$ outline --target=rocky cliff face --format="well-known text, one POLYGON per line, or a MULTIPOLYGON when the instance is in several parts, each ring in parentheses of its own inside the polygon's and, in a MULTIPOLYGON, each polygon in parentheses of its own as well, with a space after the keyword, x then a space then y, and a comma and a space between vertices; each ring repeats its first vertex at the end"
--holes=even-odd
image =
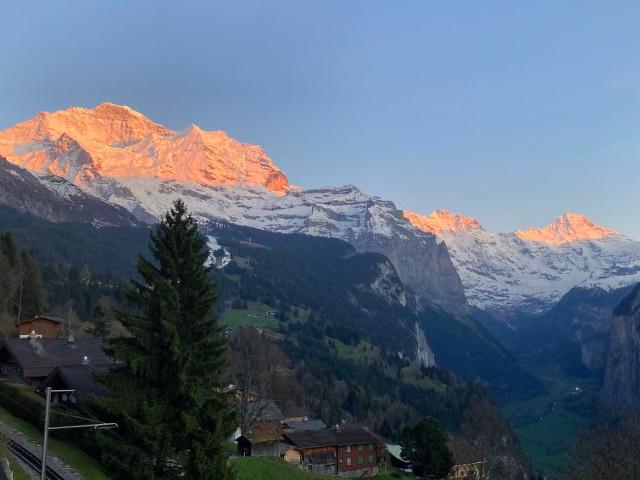
POLYGON ((603 398, 606 404, 615 408, 619 411, 625 408, 640 406, 640 284, 615 309, 611 327, 611 337, 605 373, 605 383, 603 393, 603 398))
POLYGON ((571 373, 581 375, 601 372, 606 364, 613 310, 631 291, 632 287, 609 290, 598 288, 574 287, 551 309, 541 316, 531 319, 517 330, 512 332, 512 339, 510 345, 514 351, 529 358, 529 363, 540 365, 545 364, 561 365, 571 373))
POLYGON ((87 193, 60 177, 49 175, 37 177, 29 172, 10 163, 0 156, 0 204, 5 205, 47 220, 58 223, 65 222, 91 222, 95 227, 106 226, 122 226, 135 225, 139 223, 127 210, 119 206, 111 205, 92 195, 87 193))

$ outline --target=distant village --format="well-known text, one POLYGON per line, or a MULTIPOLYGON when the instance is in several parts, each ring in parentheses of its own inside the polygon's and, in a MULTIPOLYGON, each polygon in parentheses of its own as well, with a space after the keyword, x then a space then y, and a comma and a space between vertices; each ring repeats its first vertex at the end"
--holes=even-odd
MULTIPOLYGON (((254 410, 259 413, 246 429, 238 427, 230 440, 236 445, 236 457, 267 457, 278 458, 305 471, 323 475, 356 478, 378 476, 385 464, 408 474, 412 474, 412 465, 403 457, 400 445, 388 443, 364 426, 346 422, 329 426, 322 420, 305 416, 290 418, 284 416, 274 401, 244 392, 234 385, 228 385, 228 391, 239 403, 242 397, 260 403, 254 410)), ((33 318, 19 322, 15 334, 6 338, 0 347, 0 374, 8 380, 28 385, 42 396, 47 386, 59 390, 73 390, 73 392, 54 395, 53 402, 85 413, 85 400, 90 396, 109 395, 108 389, 97 381, 97 376, 118 367, 120 363, 104 352, 102 339, 84 333, 76 336, 63 319, 44 315, 38 315, 33 318)), ((470 480, 479 479, 482 465, 482 457, 468 442, 456 440, 449 443, 455 465, 448 478, 470 480)))

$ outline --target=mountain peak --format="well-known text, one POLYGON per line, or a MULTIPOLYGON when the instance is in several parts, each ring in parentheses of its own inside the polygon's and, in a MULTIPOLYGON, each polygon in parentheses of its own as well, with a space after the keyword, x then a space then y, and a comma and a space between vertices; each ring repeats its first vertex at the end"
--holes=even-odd
POLYGON ((576 241, 587 240, 596 240, 618 234, 615 230, 611 229, 595 224, 585 216, 581 214, 571 212, 567 212, 559 217, 551 224, 543 228, 538 228, 534 227, 527 230, 519 230, 515 232, 516 236, 524 240, 557 245, 576 241))
POLYGON ((261 185, 277 193, 284 193, 290 189, 286 175, 277 168, 261 147, 238 142, 221 131, 206 131, 193 124, 179 133, 155 122, 128 106, 105 102, 93 108, 74 107, 56 112, 43 112, 32 118, 0 132, 0 155, 4 155, 12 163, 38 173, 63 174, 66 179, 75 183, 81 183, 86 171, 109 177, 155 177, 169 180, 188 181, 208 186, 240 183, 255 186, 261 185), (73 154, 62 155, 51 146, 59 138, 74 140, 85 155, 81 162, 73 154), (68 166, 80 165, 81 169, 68 166))
POLYGON ((404 211, 403 214, 412 225, 420 230, 437 235, 444 233, 459 233, 459 232, 483 229, 480 223, 476 220, 470 217, 460 214, 450 212, 446 210, 436 210, 426 217, 411 211, 404 211))

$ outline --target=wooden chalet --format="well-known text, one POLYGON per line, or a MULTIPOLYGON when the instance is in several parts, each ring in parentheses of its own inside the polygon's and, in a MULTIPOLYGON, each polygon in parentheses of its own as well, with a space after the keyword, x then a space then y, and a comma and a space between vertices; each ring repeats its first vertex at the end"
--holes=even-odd
POLYGON ((282 426, 279 420, 269 420, 267 421, 259 421, 247 432, 241 435, 236 439, 238 455, 244 457, 250 456, 253 457, 280 457, 282 449, 281 445, 282 431, 282 426))
POLYGON ((344 424, 333 427, 317 430, 293 431, 284 431, 283 436, 284 440, 290 447, 283 455, 285 461, 296 465, 303 470, 325 475, 337 475, 343 477, 370 477, 378 475, 382 450, 378 439, 366 429, 357 425, 344 424))
POLYGON ((16 324, 20 338, 29 338, 29 337, 33 331, 38 338, 56 338, 65 336, 64 325, 64 320, 56 317, 42 315, 38 315, 33 318, 28 320, 22 320, 16 324))
POLYGON ((95 337, 65 338, 52 338, 48 337, 38 338, 35 334, 31 334, 29 338, 10 337, 5 340, 0 347, 0 375, 18 381, 39 385, 58 367, 74 367, 81 366, 104 367, 118 365, 115 361, 104 352, 102 341, 95 337))

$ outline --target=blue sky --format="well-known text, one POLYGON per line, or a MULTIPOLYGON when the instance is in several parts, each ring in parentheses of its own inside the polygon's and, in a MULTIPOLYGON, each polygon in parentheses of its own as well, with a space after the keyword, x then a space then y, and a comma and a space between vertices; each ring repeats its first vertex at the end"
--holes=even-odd
POLYGON ((396 202, 397 206, 427 213, 440 207, 474 216, 488 229, 503 231, 548 223, 564 210, 585 213, 594 220, 640 238, 640 54, 640 2, 537 1, 533 2, 327 1, 264 1, 195 2, 69 0, 62 2, 4 2, 2 9, 3 26, 0 32, 0 129, 44 111, 76 105, 93 106, 103 101, 127 104, 175 130, 194 122, 205 129, 222 129, 241 141, 261 144, 294 183, 304 187, 351 184, 396 202))

